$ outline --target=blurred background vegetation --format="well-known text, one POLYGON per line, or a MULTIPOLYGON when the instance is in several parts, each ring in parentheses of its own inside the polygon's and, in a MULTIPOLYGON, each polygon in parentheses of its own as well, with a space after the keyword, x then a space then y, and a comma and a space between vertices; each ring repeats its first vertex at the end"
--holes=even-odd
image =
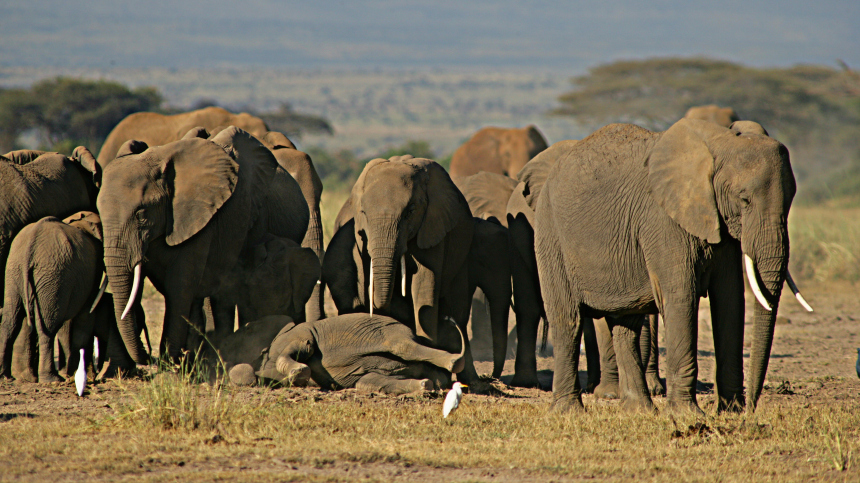
MULTIPOLYGON (((860 213, 860 74, 841 62, 838 67, 804 65, 787 68, 753 68, 725 61, 697 58, 660 58, 615 62, 593 67, 588 73, 572 78, 569 91, 559 87, 556 107, 543 114, 546 125, 554 119, 568 119, 582 128, 568 137, 584 135, 610 122, 631 122, 653 130, 665 130, 692 106, 715 104, 734 108, 741 119, 755 120, 789 147, 799 188, 793 212, 792 237, 792 270, 803 278, 860 280, 860 228, 855 221, 860 213), (846 208, 837 212, 826 211, 835 208, 846 208)), ((155 111, 167 114, 214 105, 250 112, 264 119, 272 130, 281 131, 294 140, 338 137, 334 123, 322 116, 295 111, 285 94, 283 101, 268 104, 276 107, 265 110, 220 103, 216 97, 203 96, 187 107, 166 106, 164 96, 154 87, 129 88, 118 82, 58 77, 37 82, 26 88, 0 88, 0 153, 26 146, 69 153, 76 145, 85 145, 96 152, 114 125, 127 115, 139 111, 155 111)), ((432 112, 432 122, 424 118, 407 96, 403 108, 411 111, 414 126, 426 122, 431 128, 420 131, 425 138, 378 142, 376 149, 329 147, 308 143, 299 147, 310 154, 325 187, 324 211, 332 220, 368 159, 405 154, 435 159, 448 168, 452 150, 449 138, 443 142, 441 133, 450 127, 439 123, 438 112, 432 112)), ((534 122, 540 127, 542 122, 511 103, 511 126, 534 122)), ((322 86, 318 89, 342 109, 363 103, 349 104, 322 86)), ((451 98, 475 95, 473 86, 464 83, 463 92, 452 93, 451 98)), ((412 127, 404 118, 392 126, 408 132, 412 127)), ((452 123, 474 106, 463 111, 451 110, 452 123)), ((379 133, 381 139, 397 139, 388 131, 379 133)), ((445 90, 458 89, 459 84, 445 84, 445 90)), ((499 83, 499 90, 510 89, 505 83, 499 83)))

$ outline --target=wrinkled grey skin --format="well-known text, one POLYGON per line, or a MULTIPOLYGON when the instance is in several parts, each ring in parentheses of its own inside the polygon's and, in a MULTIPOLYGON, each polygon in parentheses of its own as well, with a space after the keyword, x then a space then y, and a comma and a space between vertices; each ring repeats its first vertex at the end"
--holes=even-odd
POLYGON ((541 287, 555 343, 554 406, 557 410, 582 409, 577 370, 583 319, 607 316, 619 365, 621 399, 625 406, 653 410, 641 361, 639 338, 643 315, 658 312, 663 316, 668 350, 666 363, 669 408, 701 412, 696 402, 698 297, 710 297, 715 343, 718 410, 754 409, 763 386, 774 330, 774 323, 789 256, 787 216, 796 189, 787 149, 779 142, 761 134, 723 128, 707 121, 683 119, 661 134, 630 125, 612 123, 572 146, 554 146, 549 149, 558 160, 550 170, 536 209, 535 244, 541 287), (764 295, 772 310, 755 305, 747 398, 744 393, 743 376, 744 280, 742 262, 744 253, 751 258, 764 295))
MULTIPOLYGON (((131 295, 134 267, 141 263, 143 273, 164 296, 166 306, 160 352, 176 359, 188 343, 189 322, 203 330, 202 307, 204 298, 216 293, 243 253, 268 234, 287 238, 299 244, 305 237, 309 216, 308 206, 296 181, 276 161, 270 150, 245 131, 231 126, 209 140, 200 139, 190 132, 188 138, 161 146, 150 147, 143 143, 131 141, 120 148, 116 158, 104 167, 98 205, 104 229, 106 270, 114 298, 115 313, 125 346, 136 363, 147 363, 147 358, 137 334, 140 324, 133 312, 122 320, 122 312, 131 295)), ((232 331, 233 315, 220 320, 216 313, 216 330, 232 331)))
POLYGON ((93 345, 85 346, 94 333, 94 321, 90 309, 95 299, 103 271, 102 258, 101 230, 98 214, 85 212, 71 217, 64 222, 54 217, 47 217, 25 227, 12 242, 6 273, 6 289, 4 297, 3 320, 0 330, 0 375, 9 376, 13 343, 25 320, 28 327, 34 327, 38 338, 38 382, 56 382, 62 380, 54 367, 54 338, 66 322, 70 320, 70 351, 76 355, 82 346, 90 352, 93 345))
POLYGON ((450 386, 450 375, 463 370, 465 344, 461 344, 460 354, 454 354, 422 345, 411 329, 400 322, 385 316, 362 314, 350 314, 296 325, 288 324, 275 337, 262 359, 257 375, 262 379, 295 385, 305 385, 310 378, 321 387, 328 389, 355 388, 370 392, 377 391, 389 394, 401 394, 450 386))
MULTIPOLYGON (((370 294, 370 274, 373 269, 372 297, 367 297, 370 312, 395 316, 392 302, 403 289, 402 265, 405 258, 407 296, 412 306, 415 333, 430 341, 434 346, 450 350, 458 344, 456 331, 443 321, 445 315, 452 317, 463 328, 468 322, 469 306, 467 258, 474 228, 473 220, 467 203, 444 169, 433 161, 405 155, 384 159, 374 159, 367 164, 338 215, 335 229, 354 219, 355 259, 359 286, 370 294)), ((462 377, 467 382, 478 378, 467 342, 466 369, 462 377)))
MULTIPOLYGON (((493 359, 493 377, 501 377, 507 346, 507 326, 509 306, 511 297, 510 268, 508 263, 509 241, 504 227, 478 218, 473 218, 474 227, 468 258, 468 286, 460 295, 466 301, 478 287, 485 293, 489 304, 493 359)), ((357 268, 361 255, 353 237, 354 221, 350 220, 335 233, 327 248, 323 265, 323 277, 340 315, 369 311, 367 301, 367 289, 359 281, 357 268)), ((398 289, 392 295, 388 315, 414 328, 414 311, 409 292, 404 298, 398 289)), ((456 314, 444 303, 439 314, 441 318, 450 317, 456 320, 467 319, 468 315, 456 314)), ((465 333, 465 324, 458 322, 459 330, 465 333)), ((467 302, 459 304, 468 308, 467 302)))
MULTIPOLYGON (((239 324, 244 325, 250 321, 258 320, 270 315, 285 315, 297 321, 303 320, 306 304, 318 284, 321 269, 318 256, 312 249, 300 247, 294 242, 286 238, 269 236, 250 249, 234 268, 233 272, 227 276, 218 293, 209 298, 216 300, 211 303, 221 308, 226 308, 229 315, 238 309, 239 324)), ((207 330, 214 330, 214 317, 207 313, 207 330)))

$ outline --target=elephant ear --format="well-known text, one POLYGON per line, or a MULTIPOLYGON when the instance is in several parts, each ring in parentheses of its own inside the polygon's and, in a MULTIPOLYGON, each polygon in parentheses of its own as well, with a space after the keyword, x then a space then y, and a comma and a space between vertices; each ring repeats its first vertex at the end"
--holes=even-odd
POLYGON ((101 223, 99 215, 97 213, 86 211, 81 211, 64 219, 63 223, 76 227, 88 233, 103 243, 103 235, 101 223))
POLYGON ((32 150, 17 150, 4 154, 2 157, 13 164, 22 165, 28 164, 36 159, 40 156, 47 153, 46 151, 32 150))
POLYGON ((118 158, 123 156, 139 154, 147 150, 149 147, 145 142, 136 140, 127 140, 119 149, 115 157, 118 158))
POLYGON ((652 195, 671 218, 689 233, 712 244, 720 243, 720 220, 717 208, 713 183, 715 160, 709 149, 707 140, 721 130, 725 132, 726 128, 702 120, 682 119, 666 130, 652 148, 647 158, 648 174, 652 195))
POLYGON ((735 132, 739 134, 756 134, 760 135, 769 136, 768 132, 758 123, 753 121, 752 121, 743 120, 739 121, 736 121, 731 124, 730 129, 735 132))
POLYGON ((292 149, 296 149, 295 145, 282 133, 273 131, 268 131, 260 140, 265 146, 272 150, 285 148, 292 149))
POLYGON ((444 168, 431 160, 418 158, 405 160, 406 162, 423 167, 427 172, 426 192, 428 200, 425 216, 417 236, 418 248, 425 249, 438 245, 452 229, 462 222, 466 221, 471 222, 472 216, 469 206, 464 196, 457 188, 444 168))
POLYGON ((188 139, 192 139, 196 138, 205 139, 209 138, 210 134, 204 127, 198 126, 189 130, 181 139, 187 140, 188 139))
POLYGON ((163 160, 161 167, 162 173, 168 184, 172 202, 172 224, 166 236, 166 242, 171 246, 182 243, 205 227, 217 211, 230 197, 234 191, 238 180, 238 165, 221 147, 209 141, 195 138, 177 141, 157 148, 163 160))

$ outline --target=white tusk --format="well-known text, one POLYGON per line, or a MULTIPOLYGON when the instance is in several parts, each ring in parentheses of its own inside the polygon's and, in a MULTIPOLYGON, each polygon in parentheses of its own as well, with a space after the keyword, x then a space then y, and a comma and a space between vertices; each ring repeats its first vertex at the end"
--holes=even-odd
POLYGON ((373 264, 371 259, 370 265, 369 286, 369 299, 370 315, 373 316, 373 307, 374 303, 373 296, 373 264))
POLYGON ((747 276, 751 288, 756 298, 759 302, 766 310, 771 311, 772 309, 763 294, 758 284, 756 277, 756 272, 754 264, 751 258, 746 254, 744 254, 744 263, 747 276))
POLYGON ((405 255, 403 255, 401 261, 402 283, 402 296, 406 298, 406 266, 405 255))
POLYGON ((800 292, 791 275, 787 269, 786 271, 786 280, 790 288, 794 294, 800 304, 809 312, 813 312, 813 308, 809 305, 800 292))
POLYGON ((98 337, 94 337, 93 350, 94 368, 98 366, 99 360, 100 355, 98 347, 98 337))
POLYGON ((140 284, 141 274, 141 266, 139 262, 134 269, 134 277, 133 284, 129 300, 121 316, 121 320, 124 320, 131 309, 135 301, 137 292, 140 284))
POLYGON ((108 281, 105 273, 103 276, 99 291, 93 303, 89 312, 92 313, 95 309, 97 305, 102 297, 106 288, 108 281))

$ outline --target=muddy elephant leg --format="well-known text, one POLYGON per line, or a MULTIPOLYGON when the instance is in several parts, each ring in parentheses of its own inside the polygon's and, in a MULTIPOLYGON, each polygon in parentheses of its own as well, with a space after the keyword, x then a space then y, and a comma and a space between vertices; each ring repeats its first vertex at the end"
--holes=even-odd
POLYGON ((513 254, 512 258, 513 288, 515 302, 516 330, 517 343, 516 348, 515 373, 510 385, 520 387, 539 387, 539 382, 537 377, 536 350, 539 324, 541 315, 542 302, 539 283, 531 274, 519 254, 513 254))
POLYGON ((600 382, 601 372, 600 354, 594 322, 592 318, 588 317, 583 317, 583 344, 585 348, 585 352, 587 365, 587 386, 585 392, 592 394, 600 382))
POLYGON ((375 373, 368 373, 360 378, 355 387, 360 392, 379 392, 391 395, 398 395, 433 390, 435 384, 429 379, 413 379, 403 378, 375 373))
POLYGON ((615 318, 607 318, 612 335, 612 339, 617 359, 619 372, 619 387, 621 394, 621 403, 623 407, 630 409, 641 409, 647 411, 655 411, 645 379, 643 357, 640 351, 639 339, 643 324, 643 317, 639 315, 627 315, 615 318))
POLYGON ((39 355, 37 334, 33 327, 24 320, 20 326, 20 330, 15 338, 11 353, 11 373, 17 380, 34 383, 38 381, 38 357, 39 355))
MULTIPOLYGON (((439 342, 437 346, 452 353, 457 352, 460 347, 460 334, 452 324, 444 319, 443 315, 450 314, 459 328, 460 332, 466 334, 471 299, 469 295, 468 270, 461 270, 451 282, 451 286, 447 290, 449 294, 444 305, 445 310, 440 310, 440 317, 438 329, 439 342)), ((467 337, 463 337, 465 356, 465 366, 462 371, 457 373, 457 380, 469 384, 479 379, 474 363, 470 342, 467 337)))
POLYGON ((654 314, 648 316, 647 326, 644 326, 642 331, 643 337, 640 340, 641 354, 649 354, 645 365, 646 369, 645 373, 649 391, 652 396, 665 395, 665 389, 659 376, 659 358, 658 335, 658 315, 654 314))
POLYGON ((57 333, 55 338, 56 340, 55 348, 56 364, 56 368, 63 377, 67 378, 74 375, 74 369, 70 369, 71 359, 76 355, 79 357, 79 354, 74 354, 71 348, 71 321, 66 321, 57 333))
POLYGON ((607 317, 602 320, 595 322, 595 326, 600 355, 600 368, 601 372, 599 385, 595 388, 594 393, 597 397, 608 399, 617 399, 620 397, 619 384, 619 376, 615 350, 613 343, 612 336, 609 326, 611 317, 607 317))

